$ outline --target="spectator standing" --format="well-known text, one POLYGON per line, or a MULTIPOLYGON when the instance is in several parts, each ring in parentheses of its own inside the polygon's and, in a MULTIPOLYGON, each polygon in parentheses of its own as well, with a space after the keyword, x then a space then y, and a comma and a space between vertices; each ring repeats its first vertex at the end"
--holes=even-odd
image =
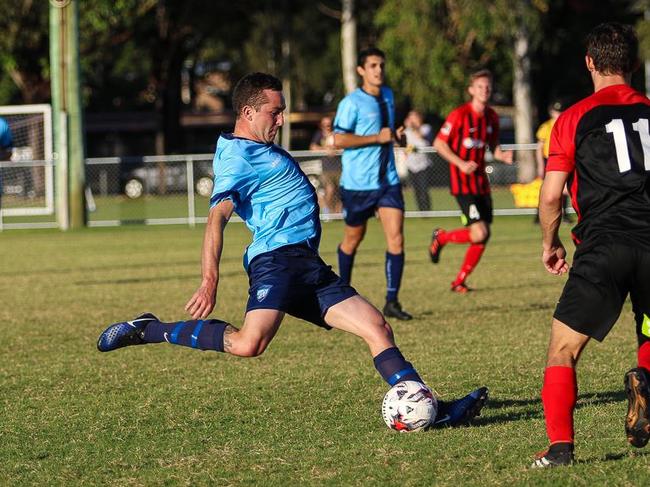
POLYGON ((429 189, 432 178, 432 164, 430 155, 425 154, 417 151, 423 148, 430 146, 432 141, 432 130, 430 125, 423 123, 423 116, 418 110, 411 110, 404 121, 404 133, 407 145, 406 150, 407 154, 405 160, 408 171, 409 184, 414 190, 416 202, 419 211, 427 211, 431 210, 431 202, 429 193, 429 189))
MULTIPOLYGON (((556 100, 549 106, 548 111, 550 118, 541 124, 536 133, 536 137, 538 141, 538 145, 536 150, 537 174, 539 178, 544 178, 546 165, 549 155, 550 142, 552 129, 556 121, 564 109, 563 103, 559 100, 556 100)), ((566 223, 573 224, 573 219, 568 215, 567 211, 570 204, 566 187, 563 198, 563 213, 562 220, 566 223)), ((539 209, 535 218, 535 223, 539 223, 539 209)))
POLYGON ((321 210, 325 213, 341 213, 342 207, 338 188, 341 170, 341 164, 340 159, 335 155, 336 148, 334 144, 334 137, 332 121, 332 117, 326 116, 320 120, 319 127, 313 136, 309 148, 314 151, 326 151, 327 155, 322 158, 322 172, 323 194, 319 195, 321 210))

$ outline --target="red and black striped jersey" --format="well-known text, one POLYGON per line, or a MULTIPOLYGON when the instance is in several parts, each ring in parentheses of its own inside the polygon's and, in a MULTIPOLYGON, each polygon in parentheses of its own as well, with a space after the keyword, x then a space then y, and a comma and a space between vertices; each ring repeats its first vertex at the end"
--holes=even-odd
POLYGON ((460 194, 464 195, 469 194, 481 195, 490 193, 489 181, 485 169, 484 159, 486 148, 489 146, 493 148, 497 145, 499 132, 499 117, 493 109, 486 107, 483 113, 478 113, 473 110, 470 102, 460 106, 451 112, 436 137, 447 143, 454 152, 463 160, 477 162, 478 168, 471 174, 465 174, 454 165, 450 163, 450 186, 451 194, 456 195, 460 194))
POLYGON ((574 208, 578 215, 578 223, 573 229, 573 238, 577 244, 602 238, 608 238, 612 240, 650 249, 650 99, 624 84, 605 87, 584 99, 561 114, 552 131, 547 171, 563 171, 569 173, 568 186, 574 208))

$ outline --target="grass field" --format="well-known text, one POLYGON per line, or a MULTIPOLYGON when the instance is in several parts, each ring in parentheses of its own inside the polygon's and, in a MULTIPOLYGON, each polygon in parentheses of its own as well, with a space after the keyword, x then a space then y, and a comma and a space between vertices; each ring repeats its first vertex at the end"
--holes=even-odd
MULTIPOLYGON (((425 251, 432 225, 457 225, 457 219, 407 221, 407 263, 401 301, 417 318, 407 323, 393 322, 399 346, 429 384, 445 399, 456 397, 481 384, 489 385, 492 399, 473 427, 401 434, 387 430, 378 411, 386 388, 373 368, 371 358, 360 340, 336 331, 327 332, 289 317, 268 350, 260 358, 244 359, 164 345, 133 347, 102 355, 95 350, 95 339, 107 324, 151 310, 167 321, 184 318, 183 306, 198 284, 202 228, 172 227, 131 227, 62 233, 54 231, 17 231, 0 233, 0 393, 0 485, 301 485, 648 485, 649 450, 635 450, 626 444, 622 424, 627 405, 622 388, 623 373, 635 364, 635 336, 630 306, 626 305, 619 324, 603 344, 591 343, 579 366, 580 391, 576 417, 578 465, 551 471, 527 470, 533 454, 546 446, 539 391, 551 314, 564 280, 545 274, 539 261, 539 234, 530 217, 497 219, 490 245, 470 283, 478 290, 464 297, 447 291, 465 247, 446 247, 440 265, 432 266, 425 251)), ((250 239, 243 225, 231 223, 227 231, 218 304, 214 316, 240 324, 246 300, 247 280, 241 266, 241 252, 250 239)), ((358 256, 353 278, 356 287, 376 304, 382 304, 384 247, 379 225, 373 222, 358 256)), ((342 227, 339 221, 325 224, 321 254, 332 264, 342 227)))

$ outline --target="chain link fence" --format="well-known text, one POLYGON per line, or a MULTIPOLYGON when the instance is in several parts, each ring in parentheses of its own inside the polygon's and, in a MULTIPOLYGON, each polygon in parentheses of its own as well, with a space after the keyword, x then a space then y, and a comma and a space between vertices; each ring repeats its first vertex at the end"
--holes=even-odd
MULTIPOLYGON (((86 159, 86 194, 89 226, 114 226, 132 224, 194 224, 206 222, 212 188, 212 153, 187 155, 93 158, 86 159)), ((51 191, 44 182, 53 178, 45 176, 53 173, 52 161, 0 161, 0 228, 32 228, 57 226, 54 213, 44 214, 38 209, 46 206, 51 191)), ((439 217, 460 215, 455 199, 449 194, 449 165, 431 148, 415 151, 399 148, 396 151, 396 164, 403 186, 407 217, 439 217), (418 165, 408 158, 419 157, 418 165)), ((292 151, 293 155, 317 191, 323 219, 341 219, 342 211, 338 187, 341 170, 340 151, 292 151)), ((517 184, 519 164, 508 165, 489 159, 486 168, 491 183, 495 215, 535 214, 540 182, 535 180, 529 184, 517 184)), ((530 157, 536 144, 506 146, 502 148, 515 150, 515 161, 530 157)))
MULTIPOLYGON (((174 156, 154 156, 123 158, 93 158, 86 161, 90 226, 107 226, 134 223, 157 224, 190 224, 203 223, 207 217, 212 186, 212 153, 174 156)), ((460 215, 455 199, 449 193, 449 165, 431 147, 417 152, 399 148, 396 151, 396 163, 403 186, 407 216, 449 216, 460 215), (408 169, 413 166, 408 159, 415 156, 421 158, 420 163, 424 163, 424 169, 415 172, 408 169)), ((341 170, 341 151, 293 151, 292 154, 318 192, 322 219, 342 219, 339 185, 341 170)), ((486 168, 492 186, 495 214, 533 214, 540 185, 517 185, 518 167, 490 160, 486 168), (528 201, 519 193, 529 193, 528 201)), ((535 150, 535 143, 522 146, 503 146, 519 152, 535 150)))

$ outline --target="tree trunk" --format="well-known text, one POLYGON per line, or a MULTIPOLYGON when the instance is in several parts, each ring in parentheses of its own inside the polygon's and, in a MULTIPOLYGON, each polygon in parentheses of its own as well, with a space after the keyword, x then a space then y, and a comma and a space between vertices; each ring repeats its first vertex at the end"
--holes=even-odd
MULTIPOLYGON (((514 114, 515 142, 519 144, 533 143, 533 105, 531 97, 530 73, 531 67, 528 33, 525 26, 521 22, 514 38, 513 73, 513 84, 514 114)), ((529 182, 533 180, 536 174, 534 151, 520 151, 515 154, 515 158, 518 164, 518 182, 529 182)))
POLYGON ((341 43, 342 71, 345 89, 346 93, 350 93, 357 88, 356 69, 357 44, 356 23, 356 19, 354 15, 354 0, 343 0, 342 4, 341 31, 341 43))
POLYGON ((282 14, 284 17, 281 38, 281 70, 282 84, 286 107, 284 115, 284 123, 281 129, 281 145, 287 151, 291 150, 291 118, 292 104, 291 81, 291 18, 289 12, 288 1, 283 1, 283 9, 282 14))

